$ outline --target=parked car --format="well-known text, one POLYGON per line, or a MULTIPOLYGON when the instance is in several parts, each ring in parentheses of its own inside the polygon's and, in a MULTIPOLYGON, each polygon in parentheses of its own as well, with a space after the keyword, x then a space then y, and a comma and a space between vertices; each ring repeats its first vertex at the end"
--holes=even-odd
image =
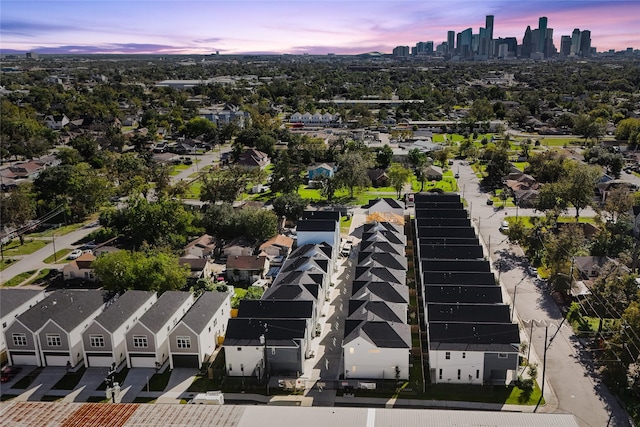
POLYGON ((67 258, 70 260, 74 260, 80 257, 83 253, 84 252, 80 249, 75 249, 69 254, 67 258))
POLYGON ((532 266, 528 266, 527 268, 527 272, 532 276, 537 277, 538 273, 537 268, 536 268, 532 266))
POLYGON ((487 205, 493 205, 493 203, 494 203, 492 198, 488 198, 486 202, 487 205))
POLYGON ((502 221, 501 225, 498 230, 504 233, 508 232, 509 228, 509 223, 506 221, 502 221))
POLYGON ((14 378, 17 374, 21 372, 22 368, 21 367, 13 366, 9 366, 7 365, 2 368, 0 375, 0 382, 7 382, 14 378))

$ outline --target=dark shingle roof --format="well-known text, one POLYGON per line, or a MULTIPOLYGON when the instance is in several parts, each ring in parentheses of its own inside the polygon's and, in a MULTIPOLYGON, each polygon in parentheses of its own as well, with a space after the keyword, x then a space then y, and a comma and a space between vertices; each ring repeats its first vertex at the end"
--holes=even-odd
POLYGON ((477 349, 490 349, 495 345, 499 346, 503 345, 505 349, 512 344, 516 344, 520 343, 518 325, 509 323, 482 323, 428 322, 430 347, 432 344, 440 345, 436 348, 445 349, 446 345, 457 344, 470 345, 477 349))
POLYGON ((407 261, 406 257, 389 253, 378 253, 364 252, 360 251, 358 255, 358 266, 380 267, 384 267, 397 270, 407 270, 407 261))
POLYGON ((367 267, 356 267, 355 276, 355 280, 376 281, 391 282, 401 284, 406 284, 406 272, 399 270, 391 270, 387 268, 379 267, 375 267, 371 268, 367 267))
POLYGON ((306 330, 306 320, 302 319, 259 319, 231 318, 228 323, 224 345, 227 346, 256 346, 261 345, 259 336, 266 335, 267 346, 272 345, 295 345, 294 341, 304 339, 306 330))
POLYGON ((352 299, 373 300, 377 299, 394 303, 409 303, 409 288, 403 284, 384 282, 377 282, 355 281, 352 286, 352 299))
POLYGON ((37 305, 28 310, 17 318, 32 331, 38 331, 50 318, 66 331, 69 331, 73 329, 86 319, 86 317, 97 310, 107 302, 110 298, 111 294, 107 292, 98 290, 58 290, 51 294, 37 305))
POLYGON ((267 300, 267 299, 278 300, 306 300, 317 301, 318 299, 320 285, 315 284, 295 285, 281 284, 283 285, 272 286, 264 293, 262 299, 267 300))
MULTIPOLYGON (((139 320, 139 322, 145 325, 152 333, 158 332, 171 317, 186 300, 191 297, 191 293, 187 292, 173 291, 166 291, 156 302, 139 320)), ((179 317, 182 317, 181 312, 179 317)))
POLYGON ((430 303, 502 303, 502 295, 500 287, 495 285, 483 286, 469 286, 447 285, 433 285, 431 286, 425 286, 425 302, 430 303))
POLYGON ((409 349, 411 346, 411 335, 410 326, 406 324, 397 322, 391 323, 380 321, 374 321, 370 322, 357 320, 347 320, 345 323, 345 335, 344 344, 347 344, 357 337, 362 337, 373 343, 376 346, 380 348, 405 348, 409 349))
POLYGON ((329 264, 328 260, 322 259, 317 259, 311 258, 301 257, 287 260, 281 269, 282 272, 299 271, 307 271, 320 273, 324 273, 328 272, 328 268, 329 264))
POLYGON ((363 225, 363 233, 374 233, 377 231, 388 231, 398 235, 404 235, 404 230, 402 226, 397 225, 390 222, 383 222, 373 221, 363 225))
MULTIPOLYGON (((30 289, 2 288, 0 291, 0 315, 3 316, 40 294, 44 294, 42 290, 30 289)), ((39 298, 43 300, 43 297, 39 298)))
POLYGON ((400 204, 401 203, 396 200, 391 198, 380 198, 382 199, 369 200, 368 204, 364 207, 366 208, 370 208, 380 202, 384 202, 392 208, 395 209, 404 209, 404 206, 400 204))
POLYGON ((237 318, 253 318, 257 319, 280 318, 286 318, 293 319, 300 318, 305 319, 313 317, 314 304, 313 301, 301 301, 263 300, 249 300, 245 299, 240 302, 237 318))
POLYGON ((300 220, 297 224, 297 232, 314 231, 335 231, 338 226, 337 221, 329 220, 300 220))
POLYGON ((201 333, 212 318, 213 318, 221 306, 229 296, 229 293, 223 292, 204 292, 191 307, 184 316, 181 321, 183 323, 196 333, 201 333))
POLYGON ((287 285, 322 284, 324 274, 318 273, 311 273, 307 271, 293 271, 284 273, 278 275, 275 281, 273 286, 280 285, 287 285))
POLYGON ((406 304, 396 304, 383 301, 349 300, 348 319, 354 319, 370 321, 404 322, 404 318, 406 315, 406 304))
POLYGON ((402 237, 398 234, 387 230, 388 231, 363 232, 362 237, 362 241, 383 242, 389 242, 395 244, 404 245, 405 243, 402 237))
POLYGON ((328 220, 339 221, 341 217, 340 212, 336 211, 304 211, 302 218, 306 220, 306 219, 321 220, 328 220))
POLYGON ((405 254, 404 253, 404 245, 400 244, 393 244, 386 241, 379 242, 375 241, 362 241, 360 247, 360 252, 366 252, 389 253, 393 253, 401 255, 405 254))
POLYGON ((331 245, 323 242, 318 244, 306 244, 299 247, 294 250, 289 256, 290 260, 294 258, 303 257, 310 257, 314 258, 323 257, 327 259, 331 259, 332 255, 332 249, 331 245))
POLYGON ((430 303, 427 307, 428 322, 465 322, 488 323, 511 323, 509 306, 502 304, 452 304, 442 303, 436 304, 430 303))
POLYGON ((107 331, 112 332, 122 325, 131 315, 155 295, 155 292, 135 290, 129 290, 117 298, 114 302, 110 303, 100 315, 96 317, 95 321, 105 328, 107 331))

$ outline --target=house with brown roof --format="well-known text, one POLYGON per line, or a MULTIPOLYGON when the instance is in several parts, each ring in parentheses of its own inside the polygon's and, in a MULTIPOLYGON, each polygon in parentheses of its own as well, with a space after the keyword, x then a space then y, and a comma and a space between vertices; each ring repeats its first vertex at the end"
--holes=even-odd
POLYGON ((208 234, 203 234, 203 235, 194 240, 190 242, 184 247, 185 255, 186 257, 193 256, 200 258, 212 257, 214 253, 217 243, 218 242, 216 238, 208 234))
POLYGON ((238 282, 253 282, 260 279, 263 279, 265 274, 269 268, 269 261, 267 256, 252 256, 233 256, 228 258, 226 264, 227 276, 232 280, 238 282))
POLYGON ((265 254, 271 257, 276 257, 280 256, 287 257, 291 251, 294 242, 292 238, 282 235, 276 235, 262 244, 259 248, 261 254, 265 254))
POLYGON ((210 259, 204 258, 199 258, 191 256, 192 257, 183 257, 179 258, 179 264, 189 266, 190 272, 189 278, 193 280, 197 280, 203 278, 211 278, 214 274, 213 264, 210 259))
POLYGON ((240 256, 249 256, 253 254, 254 250, 254 243, 249 241, 245 238, 240 237, 231 240, 223 244, 222 251, 223 255, 227 257, 240 256))
POLYGON ((89 252, 86 252, 76 259, 70 262, 63 267, 63 276, 64 280, 68 280, 81 279, 91 281, 95 281, 95 278, 92 266, 93 261, 96 259, 96 256, 89 252))
POLYGON ((252 148, 247 150, 240 155, 237 164, 244 167, 251 168, 258 168, 263 169, 270 164, 269 156, 265 153, 252 148))
POLYGON ((382 187, 387 185, 389 181, 389 177, 384 169, 371 169, 367 171, 367 175, 372 182, 372 186, 377 187, 382 187))

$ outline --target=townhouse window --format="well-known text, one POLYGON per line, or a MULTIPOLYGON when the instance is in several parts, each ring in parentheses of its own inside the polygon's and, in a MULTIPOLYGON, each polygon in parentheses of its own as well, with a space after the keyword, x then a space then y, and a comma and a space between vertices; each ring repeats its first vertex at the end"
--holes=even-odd
POLYGON ((461 371, 459 368, 457 371, 457 379, 460 380, 461 378, 461 371))
POLYGON ((466 357, 466 352, 462 352, 462 358, 465 359, 466 357))
POLYGON ((90 346, 93 347, 103 347, 105 346, 104 337, 103 335, 91 335, 89 336, 90 340, 90 346))
POLYGON ((451 358, 451 354, 450 352, 446 352, 445 355, 445 359, 450 360, 451 358))
POLYGON ((443 370, 441 369, 439 369, 439 380, 442 380, 443 372, 443 370))
POLYGON ((508 358, 508 354, 504 353, 498 353, 498 358, 508 358))
POLYGON ((16 346, 27 346, 27 343, 26 334, 20 333, 13 333, 12 336, 13 344, 16 346))
POLYGON ((480 378, 479 377, 479 372, 481 371, 477 370, 476 371, 476 379, 480 378))
POLYGON ((133 338, 133 344, 135 348, 144 348, 148 347, 148 343, 147 336, 134 335, 133 338))
POLYGON ((46 338, 47 346, 52 347, 60 347, 61 345, 61 338, 59 334, 46 334, 46 338))
POLYGON ((214 327, 217 326, 217 319, 214 319, 213 324, 214 327))
POLYGON ((191 348, 191 341, 189 336, 177 336, 176 338, 177 344, 177 348, 180 349, 187 349, 191 348))

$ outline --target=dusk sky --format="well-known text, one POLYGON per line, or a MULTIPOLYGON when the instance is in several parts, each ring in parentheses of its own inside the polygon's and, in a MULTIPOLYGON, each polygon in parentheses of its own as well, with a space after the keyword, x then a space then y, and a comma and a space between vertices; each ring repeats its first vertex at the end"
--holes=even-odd
POLYGON ((471 26, 475 35, 484 24, 485 15, 495 15, 494 37, 516 37, 520 44, 527 25, 537 29, 539 16, 548 16, 548 27, 554 29, 554 44, 559 48, 561 35, 570 35, 574 28, 591 31, 592 43, 599 51, 632 47, 640 50, 640 0, 609 1, 581 0, 542 0, 526 1, 512 0, 382 1, 360 0, 336 1, 211 0, 207 1, 118 0, 36 1, 25 0, 13 1, 2 0, 0 4, 0 48, 3 53, 33 51, 45 54, 66 53, 109 53, 208 54, 218 51, 222 54, 248 53, 335 54, 355 54, 374 51, 389 53, 397 45, 413 46, 417 41, 434 41, 436 45, 444 41, 448 30, 461 31, 471 26))

